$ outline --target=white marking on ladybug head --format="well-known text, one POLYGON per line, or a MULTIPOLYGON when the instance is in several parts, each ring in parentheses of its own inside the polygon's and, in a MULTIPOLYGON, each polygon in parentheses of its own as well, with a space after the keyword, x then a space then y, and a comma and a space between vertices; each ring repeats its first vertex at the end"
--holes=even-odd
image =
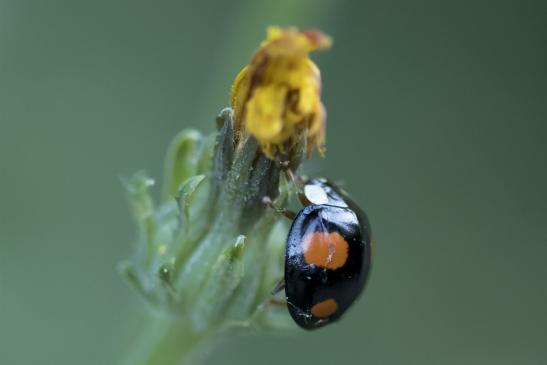
POLYGON ((316 205, 327 204, 328 202, 328 198, 327 194, 323 188, 319 186, 315 185, 305 185, 304 188, 304 194, 307 200, 311 203, 316 205))

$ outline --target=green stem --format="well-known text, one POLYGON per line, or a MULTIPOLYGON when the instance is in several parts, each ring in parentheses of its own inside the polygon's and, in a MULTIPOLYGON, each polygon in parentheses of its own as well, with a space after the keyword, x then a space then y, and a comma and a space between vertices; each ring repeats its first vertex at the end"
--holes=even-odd
POLYGON ((187 323, 173 318, 157 317, 153 317, 145 327, 142 336, 135 344, 132 350, 124 363, 126 365, 195 365, 199 363, 201 359, 199 355, 203 352, 204 348, 210 344, 213 336, 208 333, 203 333, 199 334, 193 333, 190 327, 187 323))

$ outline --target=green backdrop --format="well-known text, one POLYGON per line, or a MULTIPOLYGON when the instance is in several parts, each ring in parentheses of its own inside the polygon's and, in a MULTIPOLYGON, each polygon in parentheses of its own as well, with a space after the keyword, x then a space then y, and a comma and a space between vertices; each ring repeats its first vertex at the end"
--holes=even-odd
POLYGON ((547 360, 547 192, 547 20, 545 1, 251 1, 47 1, 0 0, 0 364, 116 364, 131 342, 144 306, 115 273, 115 264, 129 254, 134 231, 119 179, 142 167, 159 178, 166 145, 175 133, 189 125, 212 132, 216 113, 227 104, 231 80, 250 57, 269 24, 320 27, 335 38, 330 52, 313 55, 323 72, 324 99, 328 112, 328 157, 307 163, 307 171, 345 182, 346 188, 370 215, 378 246, 373 274, 364 296, 340 323, 313 333, 298 332, 291 336, 257 334, 241 335, 223 343, 207 364, 544 364, 547 360))

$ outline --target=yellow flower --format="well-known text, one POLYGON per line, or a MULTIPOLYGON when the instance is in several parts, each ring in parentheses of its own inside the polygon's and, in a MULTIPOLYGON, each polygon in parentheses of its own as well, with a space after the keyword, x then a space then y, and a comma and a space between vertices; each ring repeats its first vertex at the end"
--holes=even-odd
POLYGON ((321 81, 319 69, 308 57, 309 52, 330 47, 332 39, 319 31, 301 31, 295 28, 269 27, 266 38, 253 57, 250 64, 241 70, 234 81, 232 88, 231 102, 234 113, 235 131, 248 132, 258 140, 265 155, 271 159, 275 158, 277 154, 287 152, 297 143, 300 136, 305 136, 307 143, 307 152, 309 157, 315 145, 322 155, 324 151, 326 112, 320 98, 321 90, 321 81))

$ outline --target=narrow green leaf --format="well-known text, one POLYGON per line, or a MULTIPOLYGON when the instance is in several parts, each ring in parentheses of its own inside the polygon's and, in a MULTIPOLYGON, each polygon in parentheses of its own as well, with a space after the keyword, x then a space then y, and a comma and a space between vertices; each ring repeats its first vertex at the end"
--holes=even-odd
POLYGON ((180 212, 180 222, 184 230, 187 230, 190 217, 190 206, 194 194, 199 185, 204 181, 206 175, 199 175, 191 177, 184 182, 179 189, 177 199, 180 212))
POLYGON ((195 154, 200 142, 202 139, 202 135, 198 130, 189 129, 182 131, 174 137, 168 148, 165 160, 165 165, 164 169, 165 173, 164 178, 163 199, 166 200, 176 195, 182 182, 186 180, 191 176, 197 174, 197 160, 195 154))

